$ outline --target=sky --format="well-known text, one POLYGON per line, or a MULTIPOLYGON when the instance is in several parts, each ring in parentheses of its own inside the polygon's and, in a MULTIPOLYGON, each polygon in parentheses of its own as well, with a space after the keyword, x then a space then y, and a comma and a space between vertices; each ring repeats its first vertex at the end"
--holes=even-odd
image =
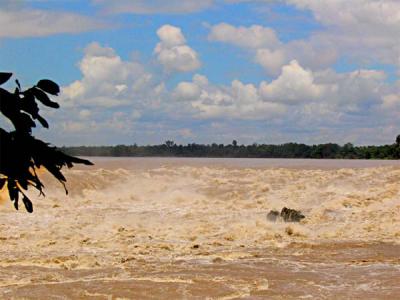
MULTIPOLYGON (((357 145, 392 144, 400 131, 400 0, 115 0, 40 0, 34 1, 0 0, 0 71, 14 73, 24 87, 30 87, 43 78, 51 79, 60 84, 62 93, 54 98, 62 107, 57 110, 42 108, 42 114, 50 123, 50 129, 35 128, 33 134, 57 146, 73 145, 160 144, 170 139, 178 143, 231 143, 234 138, 240 144, 264 143, 275 144, 294 142, 311 144, 331 142, 342 144, 349 142, 357 145)), ((3 117, 0 125, 11 128, 3 117)), ((4 87, 15 88, 12 81, 4 87)))

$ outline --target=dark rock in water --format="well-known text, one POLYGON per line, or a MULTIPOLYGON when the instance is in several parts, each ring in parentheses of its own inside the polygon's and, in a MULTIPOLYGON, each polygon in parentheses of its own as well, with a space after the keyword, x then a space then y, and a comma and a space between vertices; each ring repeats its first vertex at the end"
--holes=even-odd
POLYGON ((281 211, 280 213, 276 210, 271 210, 267 215, 267 220, 274 222, 275 222, 279 219, 281 219, 285 222, 299 222, 306 217, 300 211, 284 207, 281 211))
POLYGON ((299 211, 292 209, 284 207, 281 212, 280 215, 285 222, 300 222, 305 216, 299 211))
POLYGON ((275 222, 279 216, 279 211, 273 210, 271 210, 267 215, 267 220, 275 222))

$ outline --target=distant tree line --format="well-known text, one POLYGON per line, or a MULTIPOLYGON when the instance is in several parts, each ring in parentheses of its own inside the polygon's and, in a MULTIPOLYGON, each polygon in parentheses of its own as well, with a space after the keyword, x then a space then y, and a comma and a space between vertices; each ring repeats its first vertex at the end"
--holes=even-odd
POLYGON ((315 145, 310 145, 294 143, 288 143, 277 145, 260 144, 244 145, 238 145, 236 140, 227 145, 214 143, 205 145, 201 144, 192 143, 185 145, 178 145, 174 142, 169 140, 160 145, 155 145, 139 146, 135 144, 131 145, 101 146, 91 146, 63 147, 62 150, 67 154, 77 156, 98 156, 121 157, 147 157, 151 156, 172 157, 219 157, 252 158, 310 158, 341 159, 400 159, 400 135, 398 135, 395 144, 378 146, 354 146, 351 142, 341 146, 337 144, 331 143, 315 145))

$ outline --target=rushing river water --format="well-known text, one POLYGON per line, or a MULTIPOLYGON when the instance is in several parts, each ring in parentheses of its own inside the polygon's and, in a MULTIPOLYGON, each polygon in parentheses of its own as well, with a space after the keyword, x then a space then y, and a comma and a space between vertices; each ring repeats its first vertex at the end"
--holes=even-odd
POLYGON ((48 197, 41 199, 33 192, 35 211, 32 215, 14 211, 10 203, 4 201, 0 209, 0 298, 36 298, 42 295, 51 297, 113 299, 118 297, 132 299, 156 298, 161 299, 209 299, 371 298, 400 298, 398 283, 400 273, 400 161, 249 159, 143 158, 93 158, 94 167, 74 169, 65 172, 70 193, 68 197, 64 195, 62 187, 47 175, 43 174, 48 197), (306 218, 298 223, 272 222, 265 217, 270 210, 281 210, 284 206, 302 211, 306 218))

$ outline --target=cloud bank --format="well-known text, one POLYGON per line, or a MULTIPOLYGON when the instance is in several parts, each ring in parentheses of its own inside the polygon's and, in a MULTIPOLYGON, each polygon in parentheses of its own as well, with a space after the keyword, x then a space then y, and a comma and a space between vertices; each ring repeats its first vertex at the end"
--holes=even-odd
POLYGON ((103 29, 111 26, 107 23, 96 19, 95 18, 69 12, 60 12, 27 8, 9 5, 10 6, 0 7, 0 38, 12 38, 35 37, 39 37, 65 33, 74 34, 90 31, 103 29))

